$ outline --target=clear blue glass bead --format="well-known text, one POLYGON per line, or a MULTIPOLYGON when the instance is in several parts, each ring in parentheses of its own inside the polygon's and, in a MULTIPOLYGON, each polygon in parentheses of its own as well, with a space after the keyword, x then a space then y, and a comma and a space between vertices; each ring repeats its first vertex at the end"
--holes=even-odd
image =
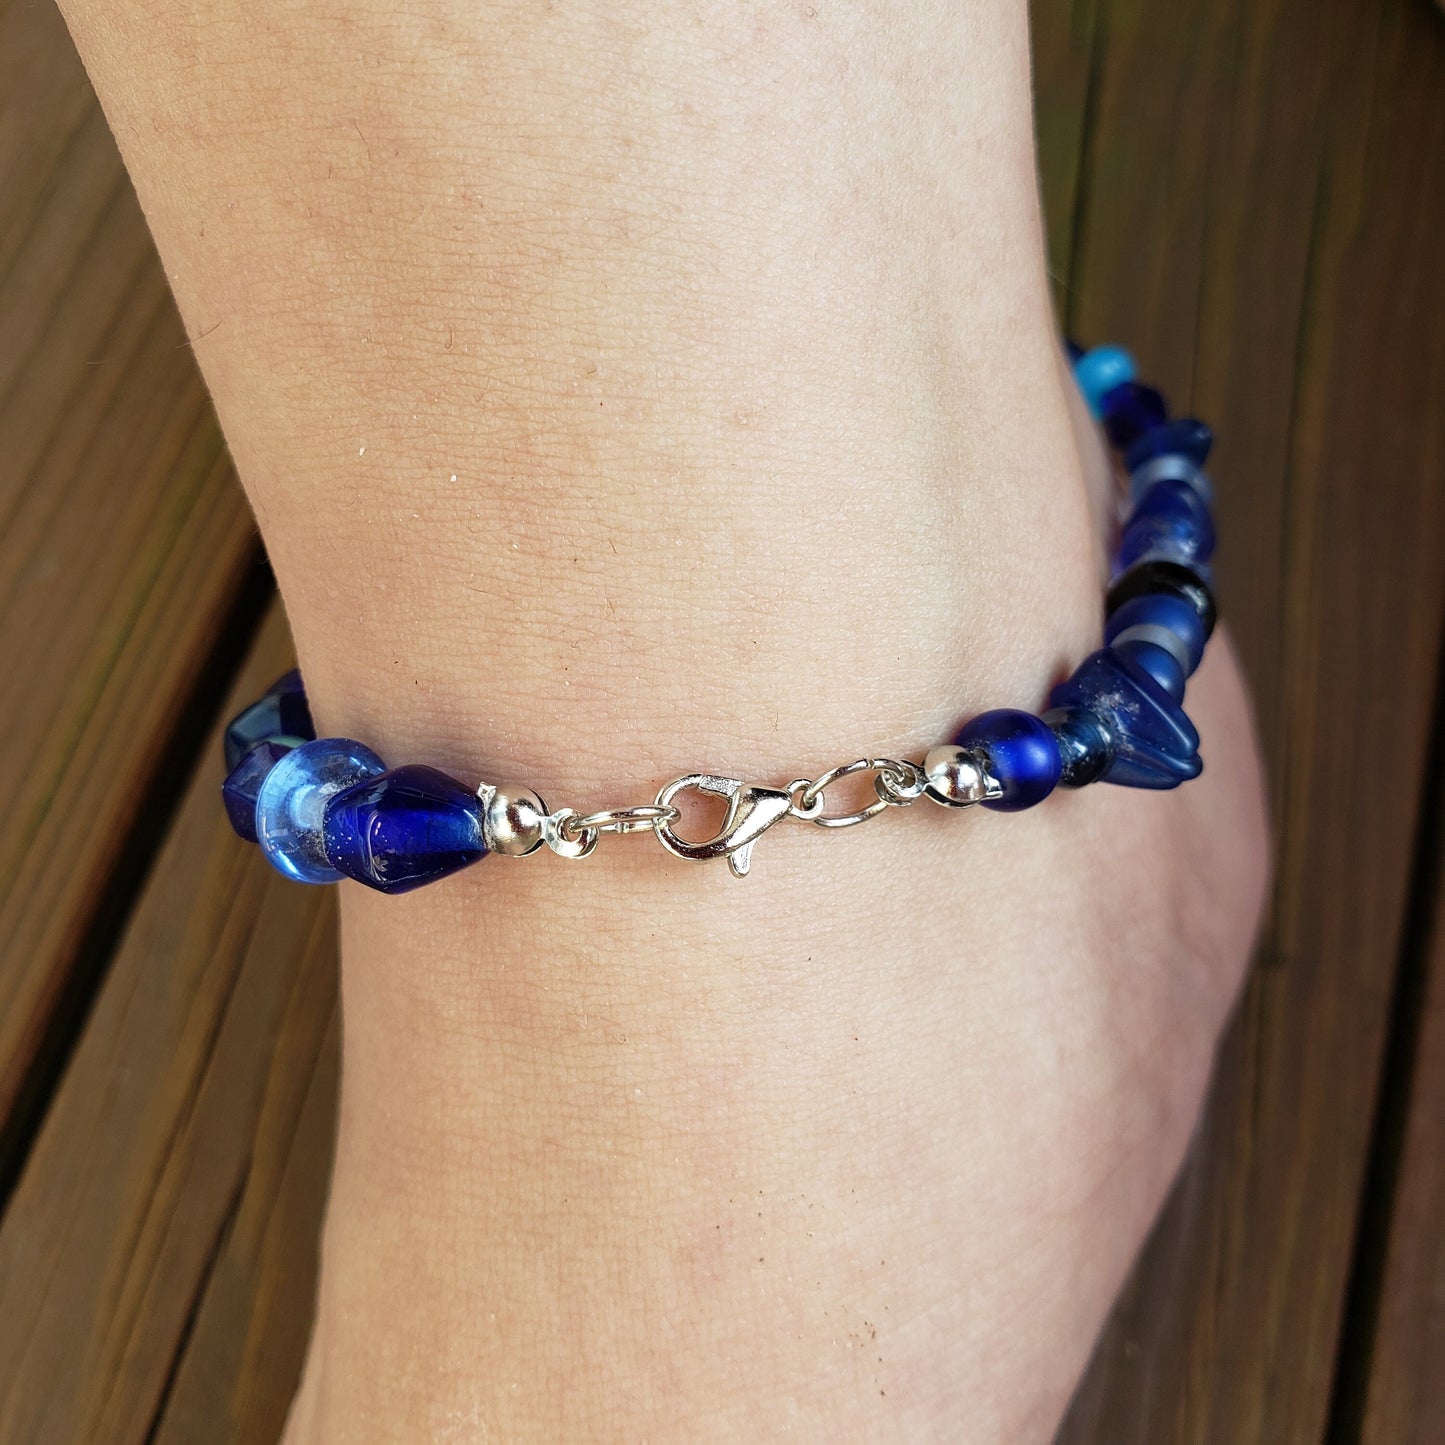
POLYGON ((262 784, 272 769, 293 747, 291 743, 273 740, 260 743, 251 749, 229 773, 222 785, 223 802, 234 830, 245 842, 257 842, 256 821, 256 804, 262 784))
POLYGON ((1213 446, 1213 431, 1207 424, 1194 418, 1181 418, 1164 423, 1143 433, 1128 447, 1125 457, 1125 469, 1132 472, 1157 456, 1169 454, 1182 456, 1202 469, 1213 446))
POLYGON ((1050 700, 1055 708, 1078 707, 1092 711, 1102 718, 1113 736, 1116 754, 1101 778, 1105 782, 1141 788, 1169 789, 1197 776, 1203 770, 1198 754, 1198 734, 1178 704, 1136 661, 1108 646, 1088 656, 1069 680, 1054 688, 1050 700))
POLYGON ((1205 644, 1204 628, 1195 610, 1188 602, 1171 593, 1159 592, 1133 597, 1107 616, 1104 641, 1111 646, 1126 636, 1155 643, 1176 656, 1187 675, 1192 675, 1202 658, 1205 644))
POLYGON ((1135 507, 1121 534, 1118 557, 1119 570, 1123 570, 1141 560, 1156 558, 1186 563, 1207 561, 1214 551, 1216 538, 1210 509, 1196 489, 1182 481, 1169 480, 1157 483, 1148 489, 1135 507))
POLYGON ((1182 701, 1186 687, 1186 673, 1177 655, 1152 641, 1137 638, 1122 640, 1114 644, 1117 651, 1128 656, 1137 663, 1177 702, 1182 701))
POLYGON ((1125 350, 1117 346, 1098 346, 1087 351, 1075 362, 1074 371, 1076 381, 1092 413, 1098 418, 1101 414, 1101 405, 1105 395, 1120 385, 1134 380, 1137 374, 1134 358, 1125 350))
POLYGON ((1167 406, 1162 395, 1155 389, 1134 380, 1116 387, 1104 395, 1100 404, 1100 416, 1111 443, 1117 450, 1124 450, 1150 430, 1160 426, 1168 420, 1167 406))
POLYGON ((1049 726, 1058 744, 1061 758, 1060 785, 1073 788, 1082 787, 1098 779, 1107 769, 1115 755, 1113 738, 1107 726, 1096 713, 1081 707, 1054 708, 1043 714, 1041 720, 1049 726))
POLYGON ((983 806, 998 811, 1015 811, 1033 806, 1048 796, 1059 782, 1062 767, 1059 745, 1047 724, 1030 713, 1009 709, 995 709, 975 717, 964 726, 955 740, 958 745, 980 753, 985 759, 988 772, 1004 789, 1000 797, 985 801, 983 806))
POLYGON ((488 851, 482 839, 482 805, 477 795, 444 773, 423 765, 406 765, 351 786, 331 798, 326 809, 323 832, 326 856, 333 869, 387 894, 400 894, 441 878, 479 860, 488 851))
POLYGON ((329 863, 324 848, 323 825, 327 804, 334 795, 360 781, 386 771, 381 759, 364 745, 348 739, 326 738, 308 742, 289 752, 274 765, 260 787, 255 813, 257 839, 271 864, 284 875, 301 882, 322 883, 337 881, 343 875, 329 863))
POLYGON ((315 732, 299 672, 293 670, 272 684, 265 695, 233 719, 226 729, 223 743, 226 768, 233 771, 252 747, 263 741, 283 741, 295 746, 315 738, 315 732))

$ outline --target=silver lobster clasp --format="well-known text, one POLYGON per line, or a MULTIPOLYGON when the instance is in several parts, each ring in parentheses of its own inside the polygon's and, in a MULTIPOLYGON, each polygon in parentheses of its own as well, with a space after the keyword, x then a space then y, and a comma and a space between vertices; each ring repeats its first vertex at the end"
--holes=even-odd
POLYGON ((753 846, 762 833, 793 810, 792 795, 786 791, 749 785, 737 779, 705 774, 692 774, 675 779, 660 790, 656 798, 657 808, 669 808, 674 797, 685 791, 694 790, 726 798, 728 805, 721 829, 715 837, 699 842, 690 842, 676 835, 671 818, 656 825, 657 837, 664 847, 677 857, 701 861, 725 856, 733 874, 740 878, 748 874, 753 846))

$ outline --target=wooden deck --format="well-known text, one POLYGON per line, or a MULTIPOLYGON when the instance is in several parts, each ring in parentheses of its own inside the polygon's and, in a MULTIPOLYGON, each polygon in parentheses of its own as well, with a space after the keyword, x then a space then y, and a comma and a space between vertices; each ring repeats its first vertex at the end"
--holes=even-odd
MULTIPOLYGON (((1134 344, 1175 400, 1219 421, 1223 600, 1253 676, 1270 757, 1280 865, 1270 925, 1186 1171, 1104 1339, 1062 1434, 1067 1443, 1445 1441, 1445 805, 1441 650, 1445 573, 1445 19, 1425 0, 1076 0, 1034 0, 1040 133, 1057 296, 1074 333, 1134 344)), ((335 1105, 338 1027, 331 897, 283 883, 231 836, 217 803, 219 721, 284 667, 289 645, 251 523, 144 226, 105 125, 50 0, 0 1, 0 875, 0 1442, 263 1441, 277 1434, 305 1344, 335 1105)))

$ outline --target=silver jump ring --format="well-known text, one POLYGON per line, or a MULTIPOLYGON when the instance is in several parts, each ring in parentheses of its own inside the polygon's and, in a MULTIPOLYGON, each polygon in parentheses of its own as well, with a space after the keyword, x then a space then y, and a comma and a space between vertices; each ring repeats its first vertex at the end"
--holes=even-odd
POLYGON ((654 831, 661 826, 675 822, 681 817, 680 809, 670 805, 660 806, 652 804, 600 810, 580 817, 574 816, 565 821, 564 832, 571 837, 590 829, 600 833, 625 834, 654 831))
POLYGON ((882 796, 852 813, 830 816, 821 811, 826 786, 839 779, 864 770, 891 771, 891 760, 878 760, 865 758, 832 768, 805 786, 800 797, 801 810, 799 814, 819 827, 838 828, 853 826, 877 815, 891 804, 882 796))
POLYGON ((559 856, 574 860, 586 858, 595 850, 601 832, 595 827, 579 828, 576 837, 571 834, 578 816, 574 809, 561 808, 543 818, 543 837, 548 847, 559 856))
POLYGON ((881 800, 891 806, 905 806, 917 800, 926 791, 926 778, 920 765, 907 761, 888 759, 879 759, 879 772, 874 781, 875 790, 881 800))
MULTIPOLYGON (((822 814, 824 807, 824 798, 819 793, 804 804, 793 803, 789 810, 789 816, 805 821, 816 821, 822 814)), ((786 790, 790 797, 800 793, 805 794, 814 787, 810 779, 797 779, 789 783, 786 790)))

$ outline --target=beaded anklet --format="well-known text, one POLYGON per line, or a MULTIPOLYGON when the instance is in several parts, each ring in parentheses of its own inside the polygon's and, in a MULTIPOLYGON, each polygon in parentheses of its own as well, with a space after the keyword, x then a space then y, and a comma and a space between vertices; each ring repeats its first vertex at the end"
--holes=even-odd
POLYGON ((1193 419, 1170 420, 1161 394, 1137 382, 1132 357, 1117 346, 1082 351, 1069 343, 1076 382, 1129 472, 1131 506, 1119 540, 1115 575, 1107 592, 1105 643, 1050 695, 1050 709, 1041 716, 1007 708, 984 712, 918 762, 869 756, 775 789, 702 772, 668 782, 649 804, 579 814, 569 807, 552 811, 527 787, 483 784, 475 791, 425 764, 390 769, 365 745, 342 737, 316 739, 299 673, 289 673, 231 723, 225 734, 225 804, 237 834, 260 844, 273 865, 290 879, 319 884, 349 877, 386 893, 401 893, 446 876, 489 853, 525 857, 544 845, 565 858, 586 858, 604 834, 652 832, 671 854, 693 860, 725 857, 738 877, 747 874, 754 844, 767 829, 788 816, 828 828, 848 827, 924 796, 945 806, 1017 811, 1042 801, 1059 784, 1075 788, 1095 781, 1164 790, 1199 775, 1198 735, 1181 708, 1186 679, 1199 663, 1217 616, 1207 563, 1214 546, 1210 484, 1202 469, 1213 441, 1209 427, 1193 419), (695 843, 677 835, 675 798, 693 790, 727 799, 726 815, 717 836, 695 843), (835 780, 871 773, 875 799, 851 813, 827 813, 824 792, 835 780))

